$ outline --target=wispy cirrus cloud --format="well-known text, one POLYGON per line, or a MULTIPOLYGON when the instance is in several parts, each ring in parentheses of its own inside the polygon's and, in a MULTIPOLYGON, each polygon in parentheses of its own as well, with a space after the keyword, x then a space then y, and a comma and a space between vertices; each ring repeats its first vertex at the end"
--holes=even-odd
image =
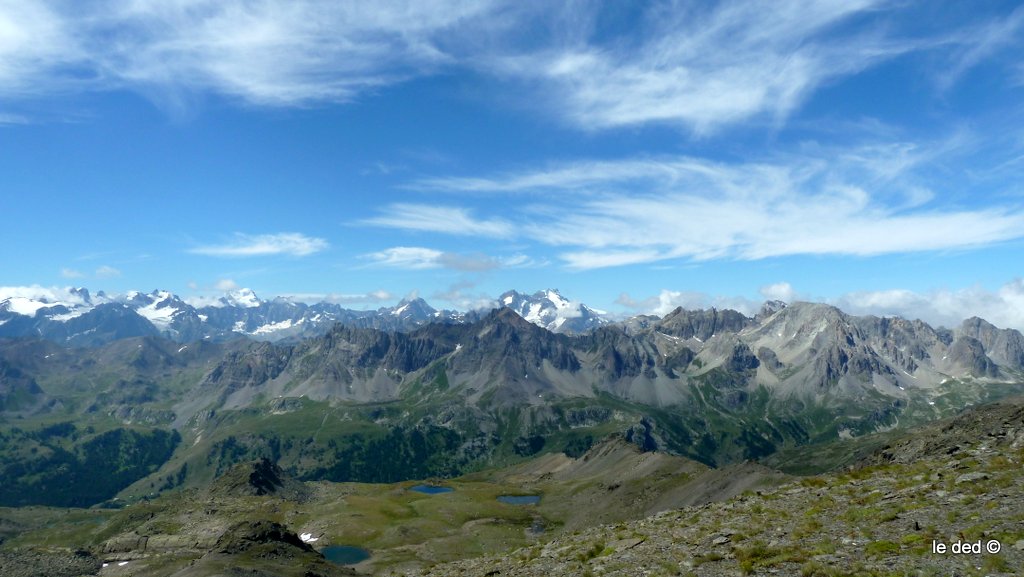
MULTIPOLYGON (((836 78, 850 75, 905 53, 933 45, 930 41, 908 41, 885 36, 886 27, 843 26, 859 16, 878 12, 885 6, 877 0, 804 2, 797 0, 771 1, 743 0, 731 2, 685 5, 655 3, 648 6, 641 19, 644 33, 627 41, 601 42, 585 31, 570 30, 563 45, 521 54, 495 58, 493 67, 510 76, 538 82, 550 91, 552 106, 578 126, 592 130, 655 123, 668 123, 684 126, 697 133, 707 133, 729 124, 765 116, 778 120, 784 119, 818 88, 836 78)), ((589 27, 587 19, 573 19, 589 27)))
POLYGON ((340 3, 327 0, 306 0, 249 2, 244 0, 173 0, 162 2, 0 2, 0 95, 11 96, 31 92, 51 92, 71 88, 101 90, 123 87, 148 93, 155 98, 176 98, 177 93, 214 93, 257 105, 290 106, 319 102, 346 102, 362 91, 428 73, 453 59, 441 47, 441 41, 455 26, 464 26, 494 10, 493 1, 432 0, 424 2, 385 1, 370 3, 340 3))
POLYGON ((9 125, 23 125, 28 124, 31 122, 29 118, 23 115, 0 112, 0 126, 9 125))
MULTIPOLYGON (((121 270, 109 265, 101 265, 93 272, 92 277, 96 279, 108 279, 120 277, 122 274, 121 270)), ((60 274, 63 278, 70 279, 76 279, 87 278, 86 274, 79 270, 65 267, 61 269, 60 274)))
MULTIPOLYGON (((0 3, 0 97, 30 97, 68 89, 83 82, 75 74, 77 67, 87 64, 88 57, 76 40, 76 33, 71 29, 72 23, 52 3, 5 1, 0 3)), ((25 120, 21 115, 4 114, 0 117, 16 121, 25 120)))
POLYGON ((965 73, 1004 50, 1015 49, 1019 52, 1024 44, 1020 31, 1024 28, 1024 7, 1019 7, 1004 18, 995 19, 965 31, 961 40, 951 56, 951 65, 938 75, 938 84, 941 90, 947 90, 962 78, 965 73))
POLYGON ((372 265, 395 268, 417 270, 440 268, 439 260, 443 254, 442 251, 421 247, 394 247, 365 255, 366 259, 370 260, 372 265))
POLYGON ((214 283, 214 287, 217 291, 226 292, 239 289, 240 287, 237 282, 232 279, 223 278, 218 280, 214 283))
POLYGON ((300 233, 286 233, 253 235, 236 233, 232 241, 223 244, 202 246, 189 249, 189 253, 220 257, 246 257, 284 255, 298 257, 307 256, 327 249, 329 245, 325 239, 310 237, 300 233))
POLYGON ((94 273, 96 278, 101 279, 106 279, 120 277, 122 273, 119 269, 108 265, 104 265, 97 268, 94 273))
POLYGON ((510 223, 500 218, 486 219, 476 218, 469 210, 458 207, 428 205, 424 204, 396 203, 382 208, 380 215, 359 221, 363 224, 414 231, 435 232, 457 235, 503 238, 510 236, 514 231, 510 223))
POLYGON ((637 27, 634 33, 600 29, 595 23, 614 21, 623 7, 597 3, 574 3, 569 7, 541 4, 532 6, 508 0, 383 0, 367 4, 324 0, 171 0, 159 2, 96 1, 84 2, 0 2, 0 97, 17 98, 80 91, 130 90, 140 92, 172 109, 186 107, 194 97, 212 94, 255 106, 308 106, 312 104, 347 102, 368 91, 439 71, 467 71, 520 80, 532 100, 545 103, 570 124, 587 130, 669 123, 703 135, 749 119, 783 121, 824 85, 912 52, 942 50, 954 64, 934 74, 948 79, 1012 47, 1018 15, 983 15, 976 21, 922 34, 911 25, 913 3, 895 5, 877 0, 776 0, 736 0, 708 3, 647 2, 628 8, 637 27))
POLYGON ((755 179, 776 180, 785 178, 785 172, 831 172, 874 184, 890 185, 917 167, 959 148, 971 145, 972 136, 958 131, 944 140, 920 144, 911 142, 889 141, 858 145, 814 149, 801 153, 779 153, 760 162, 751 160, 740 165, 687 156, 638 157, 606 160, 580 160, 560 163, 537 169, 503 173, 489 176, 457 176, 420 178, 409 183, 406 188, 427 191, 461 193, 597 193, 627 186, 640 186, 662 192, 672 187, 716 183, 735 189, 754 184, 755 179), (744 182, 742 174, 752 170, 753 174, 744 182))
MULTIPOLYGON (((974 144, 972 138, 958 133, 944 140, 922 144, 896 142, 847 147, 812 148, 798 153, 777 153, 760 161, 726 163, 691 157, 630 158, 617 160, 571 162, 535 170, 493 176, 433 178, 414 182, 412 186, 454 192, 534 195, 535 203, 503 203, 502 237, 534 241, 563 249, 560 256, 569 268, 582 270, 676 259, 693 260, 728 259, 752 260, 791 255, 847 255, 864 256, 925 251, 969 249, 1024 237, 1024 209, 1008 201, 974 199, 968 206, 935 190, 956 185, 922 176, 974 144)), ((401 222, 378 219, 372 223, 402 229, 401 222)), ((434 232, 448 232, 447 227, 435 226, 434 232)))
POLYGON ((375 266, 413 270, 437 269, 441 268, 463 272, 482 272, 499 268, 516 268, 536 265, 537 263, 525 255, 519 254, 508 257, 494 257, 480 253, 452 253, 424 247, 408 247, 400 246, 362 255, 362 258, 368 260, 371 266, 375 266))

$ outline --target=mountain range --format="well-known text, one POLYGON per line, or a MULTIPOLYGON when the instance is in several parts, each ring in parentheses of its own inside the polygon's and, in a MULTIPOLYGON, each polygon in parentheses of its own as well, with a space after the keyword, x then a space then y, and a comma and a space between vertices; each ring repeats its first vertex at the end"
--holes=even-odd
POLYGON ((80 293, 81 305, 5 299, 3 329, 33 324, 39 332, 0 341, 0 423, 17 427, 0 439, 5 504, 38 503, 39 483, 66 483, 61 474, 89 475, 94 459, 116 449, 149 456, 140 462, 126 461, 122 475, 73 503, 89 504, 118 495, 145 495, 157 488, 202 483, 243 458, 270 457, 298 478, 382 482, 458 474, 553 450, 576 456, 611 433, 643 449, 670 452, 714 466, 774 455, 792 448, 909 426, 954 414, 967 407, 1024 391, 1024 336, 974 317, 954 329, 936 328, 917 320, 849 315, 827 304, 767 302, 753 317, 730 310, 675 310, 662 317, 646 316, 611 323, 596 311, 570 303, 551 290, 529 296, 508 292, 493 311, 462 314, 434 310, 416 298, 393 307, 343 318, 344 309, 332 309, 336 323, 316 325, 329 312, 326 306, 260 300, 246 290, 198 310, 164 291, 114 299, 80 293), (296 329, 289 337, 270 342, 228 336, 262 335, 267 324, 296 329), (85 325, 109 317, 109 324, 85 325))
MULTIPOLYGON (((404 299, 395 306, 369 310, 352 310, 327 301, 310 304, 280 297, 263 301, 250 289, 233 290, 213 301, 191 303, 167 291, 157 289, 148 294, 135 291, 113 297, 101 291, 94 295, 84 288, 72 288, 61 298, 42 296, 10 296, 0 301, 0 337, 34 336, 71 346, 98 346, 118 339, 137 336, 159 336, 183 343, 201 339, 220 340, 242 337, 265 341, 293 340, 325 334, 336 322, 355 327, 406 332, 431 322, 452 323, 471 322, 486 313, 479 311, 463 312, 435 309, 420 297, 404 299)), ((565 299, 555 290, 548 289, 529 295, 512 290, 501 295, 495 305, 512 308, 532 322, 554 332, 579 333, 611 322, 605 313, 565 299)))

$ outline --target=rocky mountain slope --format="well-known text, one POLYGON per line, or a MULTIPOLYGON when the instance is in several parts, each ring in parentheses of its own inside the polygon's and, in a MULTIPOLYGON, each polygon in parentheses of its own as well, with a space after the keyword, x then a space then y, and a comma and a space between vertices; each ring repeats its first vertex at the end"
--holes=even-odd
POLYGON ((339 326, 323 337, 286 347, 262 345, 232 354, 211 370, 175 410, 180 426, 202 427, 194 418, 206 411, 240 410, 268 399, 301 397, 327 403, 400 403, 397 421, 410 426, 431 425, 457 432, 462 442, 485 443, 514 412, 516 442, 526 443, 583 428, 608 426, 627 429, 640 446, 670 450, 714 464, 768 455, 783 446, 847 437, 934 419, 972 404, 1018 392, 1024 379, 1016 348, 1021 334, 972 319, 956 330, 934 329, 919 321, 848 316, 832 306, 798 303, 752 319, 731 311, 676 311, 642 329, 611 325, 577 336, 558 335, 533 325, 509 309, 501 309, 472 324, 427 326, 401 335, 339 326), (981 329, 993 355, 976 336, 981 329))
POLYGON ((847 315, 834 307, 812 303, 770 303, 754 318, 731 311, 678 311, 642 323, 603 325, 581 335, 557 334, 533 324, 506 306, 469 323, 428 323, 406 333, 337 325, 323 335, 288 344, 242 342, 180 344, 160 338, 122 339, 93 350, 61 347, 43 340, 0 340, 0 396, 6 485, 32 495, 33 472, 53 458, 72 466, 59 472, 89 468, 90 445, 115 438, 150 445, 155 437, 115 431, 141 427, 181 437, 173 456, 153 470, 126 469, 122 497, 146 495, 162 489, 203 484, 239 460, 268 456, 301 478, 390 482, 433 475, 449 476, 554 450, 576 456, 607 434, 619 432, 638 447, 683 455, 713 466, 761 458, 797 447, 923 423, 1024 390, 1020 333, 971 318, 955 330, 935 329, 920 321, 847 315))
POLYGON ((746 493, 730 501, 668 511, 638 521, 598 526, 501 554, 440 565, 414 574, 429 577, 502 575, 515 577, 692 575, 713 577, 738 575, 869 576, 908 575, 1019 575, 1024 563, 1024 411, 1020 400, 997 404, 925 428, 882 450, 857 468, 841 473, 806 478, 787 485, 746 493), (951 551, 967 544, 967 553, 951 551))
MULTIPOLYGON (((209 576, 236 566, 276 575, 345 575, 339 566, 332 572, 318 552, 334 544, 356 544, 372 552, 371 558, 358 564, 359 573, 414 572, 437 562, 463 558, 467 551, 498 551, 512 544, 524 545, 601 522, 623 522, 682 505, 723 500, 751 487, 766 488, 784 482, 786 476, 752 466, 735 467, 721 473, 689 460, 661 453, 644 452, 619 437, 611 437, 576 459, 550 453, 508 469, 491 470, 442 482, 447 493, 424 494, 412 482, 388 486, 298 482, 268 460, 236 464, 205 488, 191 489, 127 507, 120 511, 98 510, 92 528, 83 528, 72 544, 96 566, 104 575, 209 576), (501 503, 496 496, 534 494, 540 502, 528 505, 501 503)), ((53 524, 44 522, 13 534, 9 544, 23 553, 33 545, 52 540, 53 524)), ((38 559, 27 554, 29 563, 38 564, 38 559)))
POLYGON ((173 493, 121 509, 0 510, 0 565, 8 575, 207 577, 238 574, 327 576, 349 574, 438 577, 457 576, 695 575, 713 577, 740 575, 868 576, 913 575, 1019 575, 1024 559, 1024 398, 1014 398, 895 435, 886 432, 882 448, 853 467, 823 475, 793 479, 748 463, 716 471, 675 456, 642 451, 620 438, 608 438, 575 459, 552 452, 510 467, 430 484, 448 492, 424 494, 421 481, 387 485, 299 483, 268 461, 236 465, 208 486, 173 493), (328 564, 321 554, 338 544, 365 547, 370 558, 348 567, 328 564), (538 504, 502 504, 496 496, 538 495, 538 504), (979 548, 955 554, 948 550, 956 544, 979 548))

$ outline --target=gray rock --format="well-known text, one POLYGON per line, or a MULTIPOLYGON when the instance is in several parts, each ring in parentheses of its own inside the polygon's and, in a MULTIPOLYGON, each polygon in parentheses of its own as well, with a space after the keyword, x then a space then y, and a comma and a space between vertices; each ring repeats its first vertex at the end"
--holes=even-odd
POLYGON ((632 548, 645 541, 643 538, 630 538, 628 539, 623 539, 614 541, 608 544, 609 547, 617 551, 623 551, 632 548))
POLYGON ((981 472, 974 472, 961 475, 956 479, 955 484, 959 485, 966 483, 971 483, 975 482, 989 479, 988 474, 981 472))

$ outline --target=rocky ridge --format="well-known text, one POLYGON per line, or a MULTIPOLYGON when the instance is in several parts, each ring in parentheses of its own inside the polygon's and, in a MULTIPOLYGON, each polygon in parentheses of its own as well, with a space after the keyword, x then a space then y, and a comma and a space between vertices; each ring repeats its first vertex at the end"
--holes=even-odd
POLYGON ((917 575, 1019 575, 1024 563, 1024 422, 1021 399, 985 407, 926 429, 880 451, 859 466, 845 472, 808 478, 772 489, 748 492, 732 500, 660 513, 639 521, 594 527, 504 554, 439 565, 417 574, 427 577, 511 576, 516 577, 694 575, 712 577, 743 575, 801 575, 807 577, 917 575), (981 551, 959 554, 935 552, 933 543, 978 545, 981 551))

